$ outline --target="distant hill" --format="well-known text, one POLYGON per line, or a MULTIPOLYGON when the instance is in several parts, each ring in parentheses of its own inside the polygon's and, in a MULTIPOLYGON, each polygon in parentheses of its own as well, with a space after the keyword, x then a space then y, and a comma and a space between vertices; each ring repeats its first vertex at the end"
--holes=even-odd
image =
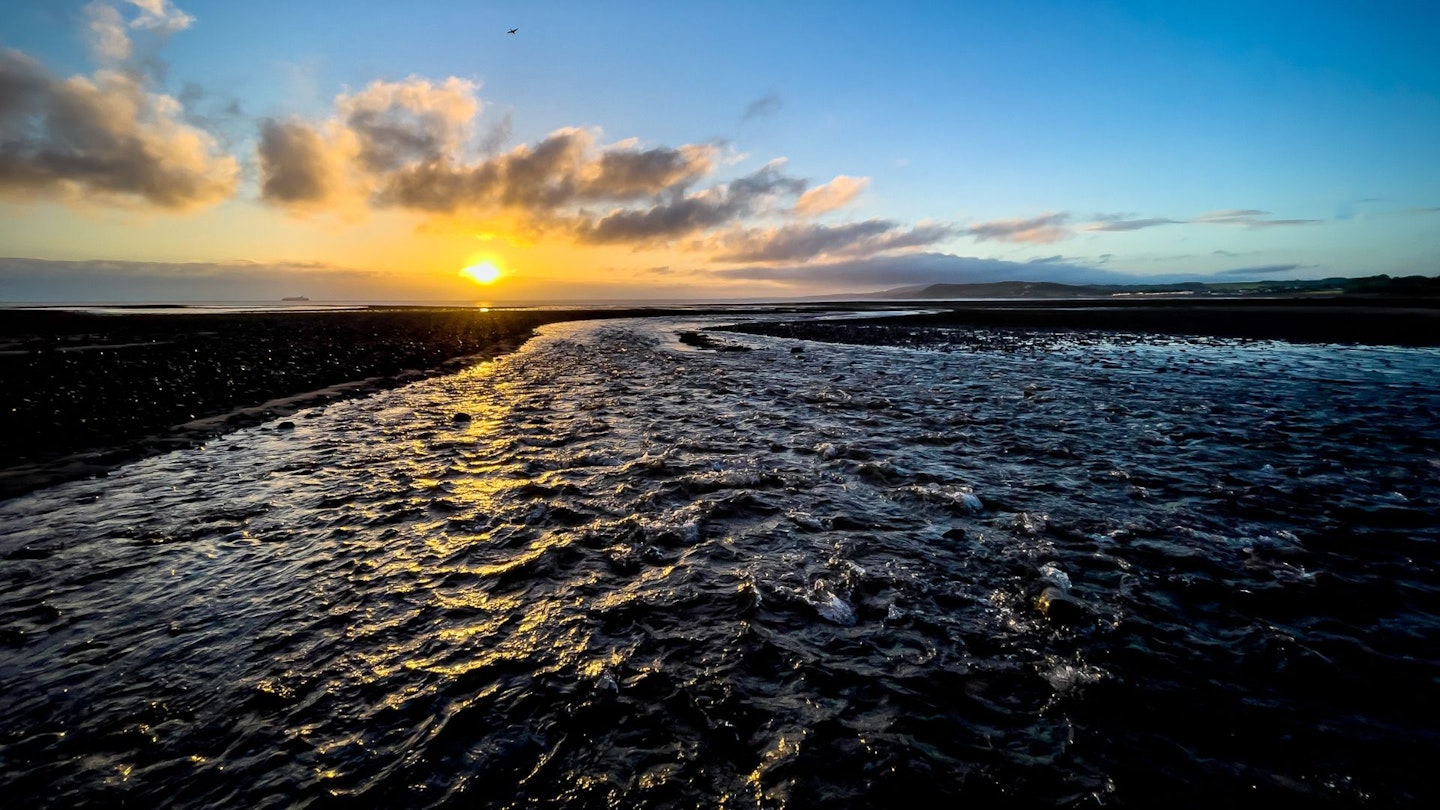
POLYGON ((1051 299, 1144 296, 1330 296, 1341 295, 1356 296, 1440 298, 1440 278, 1420 276, 1391 277, 1386 274, 1362 278, 1331 278, 1315 280, 1260 281, 1162 284, 1152 285, 1078 285, 1049 282, 1002 282, 967 284, 938 284, 897 288, 873 294, 874 298, 915 300, 996 299, 1051 299))

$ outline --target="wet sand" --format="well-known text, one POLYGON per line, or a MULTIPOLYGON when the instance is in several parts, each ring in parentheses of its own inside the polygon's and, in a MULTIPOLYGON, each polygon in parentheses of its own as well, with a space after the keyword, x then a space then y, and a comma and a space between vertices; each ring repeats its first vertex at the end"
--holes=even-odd
POLYGON ((95 314, 47 309, 8 310, 0 318, 0 484, 0 499, 64 481, 97 476, 127 461, 199 444, 222 433, 289 415, 304 408, 369 393, 460 368, 517 348, 539 324, 594 317, 595 311, 484 311, 468 309, 413 308, 307 312, 220 314, 95 314))

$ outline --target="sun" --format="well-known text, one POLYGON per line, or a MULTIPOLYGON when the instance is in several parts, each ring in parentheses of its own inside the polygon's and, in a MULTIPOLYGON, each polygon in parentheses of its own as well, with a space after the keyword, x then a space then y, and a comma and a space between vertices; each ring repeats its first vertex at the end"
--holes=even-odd
POLYGON ((460 271, 461 275, 476 283, 488 285, 499 279, 502 275, 500 269, 491 261, 485 260, 467 267, 460 271))

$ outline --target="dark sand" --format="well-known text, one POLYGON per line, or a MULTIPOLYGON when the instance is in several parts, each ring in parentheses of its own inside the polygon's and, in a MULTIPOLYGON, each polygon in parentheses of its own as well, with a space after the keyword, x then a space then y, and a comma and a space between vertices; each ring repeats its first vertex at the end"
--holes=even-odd
MULTIPOLYGON (((674 310, 481 311, 470 309, 374 309, 351 311, 224 314, 102 315, 39 309, 0 311, 0 499, 67 480, 95 476, 135 459, 201 443, 222 433, 281 417, 305 408, 457 370, 470 363, 515 349, 544 323, 585 318, 672 314, 674 310)), ((1113 330, 1328 342, 1440 346, 1440 308, 1400 301, 1326 299, 1193 301, 1133 300, 953 303, 923 302, 911 306, 939 312, 896 319, 800 324, 787 333, 783 324, 762 331, 812 339, 899 345, 914 343, 919 330, 940 327, 1113 330)), ((895 308, 895 302, 842 305, 857 310, 895 308)), ((786 306, 773 311, 835 309, 835 305, 786 306)))
POLYGON ((1013 339, 1022 333, 1052 333, 1056 335, 1115 332, 1316 343, 1423 347, 1440 345, 1440 301, 1339 298, 1211 299, 1142 298, 1047 301, 913 302, 914 309, 926 313, 899 317, 740 327, 736 330, 831 342, 888 345, 970 344, 979 348, 1030 343, 1013 339))
POLYGON ((975 306, 956 306, 949 312, 909 319, 908 324, 938 326, 1002 326, 1036 328, 1092 329, 1182 335, 1284 340, 1292 342, 1408 346, 1440 346, 1440 301, 1336 298, 1254 299, 1218 301, 1161 299, 1108 300, 1096 302, 1009 302, 975 306))

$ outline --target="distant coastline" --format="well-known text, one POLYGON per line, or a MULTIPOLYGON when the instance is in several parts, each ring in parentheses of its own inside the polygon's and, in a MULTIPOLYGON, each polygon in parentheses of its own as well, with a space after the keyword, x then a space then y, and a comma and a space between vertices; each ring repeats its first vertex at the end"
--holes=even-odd
POLYGON ((1367 297, 1440 299, 1440 278, 1420 275, 1394 277, 1383 275, 1354 278, 1337 277, 1313 280, 1242 281, 1238 282, 1193 282, 1162 284, 1069 284, 1054 282, 1009 281, 980 283, 939 283, 895 288, 871 294, 870 298, 893 300, 1022 300, 1078 298, 1192 298, 1285 297, 1327 298, 1346 296, 1367 297))

